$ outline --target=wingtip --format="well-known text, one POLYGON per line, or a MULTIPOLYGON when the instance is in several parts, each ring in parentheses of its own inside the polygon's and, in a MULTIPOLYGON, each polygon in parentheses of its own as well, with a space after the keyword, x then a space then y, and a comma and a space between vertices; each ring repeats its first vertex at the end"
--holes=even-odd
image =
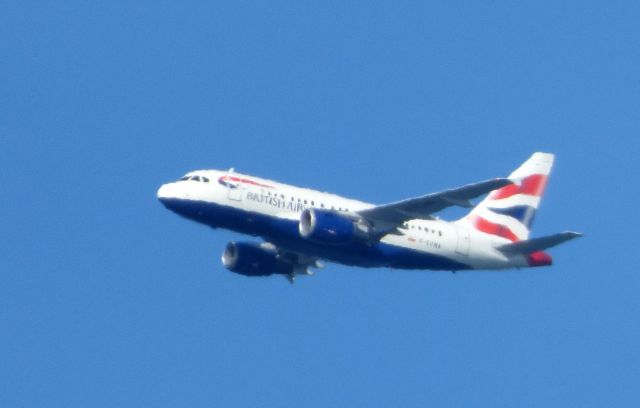
POLYGON ((499 189, 501 188, 515 183, 516 182, 512 179, 505 177, 499 177, 497 178, 491 179, 492 187, 494 187, 494 189, 499 189))

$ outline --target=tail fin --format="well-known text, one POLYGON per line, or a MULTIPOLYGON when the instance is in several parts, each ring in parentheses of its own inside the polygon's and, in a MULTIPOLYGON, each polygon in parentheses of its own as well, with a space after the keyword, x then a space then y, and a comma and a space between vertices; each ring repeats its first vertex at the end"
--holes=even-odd
POLYGON ((461 221, 480 231, 508 239, 513 242, 525 240, 529 237, 531 226, 545 189, 554 159, 554 154, 536 152, 508 177, 515 183, 493 191, 466 216, 461 221))

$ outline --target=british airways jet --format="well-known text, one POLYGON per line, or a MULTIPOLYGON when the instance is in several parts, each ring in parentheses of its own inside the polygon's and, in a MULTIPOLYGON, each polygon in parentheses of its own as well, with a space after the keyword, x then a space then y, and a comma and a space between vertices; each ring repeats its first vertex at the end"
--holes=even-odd
POLYGON ((222 263, 230 271, 247 276, 283 275, 293 282, 297 275, 311 275, 311 268, 322 268, 322 260, 360 267, 385 267, 397 269, 422 269, 451 271, 549 266, 553 260, 544 250, 582 235, 575 232, 565 232, 538 238, 529 238, 531 226, 542 197, 555 157, 551 154, 537 152, 507 178, 497 178, 444 191, 382 205, 375 205, 323 192, 297 187, 238 173, 234 171, 202 170, 188 173, 177 181, 162 185, 156 195, 164 206, 179 215, 214 228, 222 228, 262 238, 264 242, 229 242, 223 252, 222 263), (451 222, 438 219, 434 214, 450 206, 473 207, 466 217, 451 222), (474 207, 470 200, 487 194, 486 198, 474 207))

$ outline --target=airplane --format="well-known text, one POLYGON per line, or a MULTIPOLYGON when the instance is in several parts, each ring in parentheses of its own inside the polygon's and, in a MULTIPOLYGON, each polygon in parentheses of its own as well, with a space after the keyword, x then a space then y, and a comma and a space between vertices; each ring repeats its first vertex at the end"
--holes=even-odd
POLYGON ((263 242, 229 242, 222 253, 222 264, 230 271, 247 276, 283 275, 293 283, 298 275, 311 275, 315 269, 324 267, 323 261, 367 268, 385 267, 395 269, 456 271, 475 270, 500 270, 516 268, 550 266, 553 260, 544 250, 583 235, 569 231, 537 238, 529 238, 532 223, 545 189, 554 160, 554 154, 537 152, 506 178, 496 178, 439 192, 382 205, 376 205, 332 194, 285 184, 228 170, 201 170, 189 172, 178 180, 162 185, 157 192, 158 199, 168 209, 183 217, 214 228, 222 228, 262 238, 263 242), (444 221, 433 214, 452 206, 472 208, 467 215, 455 221, 444 221), (488 195, 474 207, 470 200, 488 195))

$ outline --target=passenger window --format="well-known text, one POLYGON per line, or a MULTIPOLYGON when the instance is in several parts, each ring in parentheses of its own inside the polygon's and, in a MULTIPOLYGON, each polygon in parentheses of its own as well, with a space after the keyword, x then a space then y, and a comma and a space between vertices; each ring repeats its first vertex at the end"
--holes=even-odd
POLYGON ((192 180, 200 182, 200 178, 199 176, 196 176, 192 177, 192 180))
POLYGON ((205 183, 209 183, 210 180, 206 177, 203 176, 202 179, 205 183))

